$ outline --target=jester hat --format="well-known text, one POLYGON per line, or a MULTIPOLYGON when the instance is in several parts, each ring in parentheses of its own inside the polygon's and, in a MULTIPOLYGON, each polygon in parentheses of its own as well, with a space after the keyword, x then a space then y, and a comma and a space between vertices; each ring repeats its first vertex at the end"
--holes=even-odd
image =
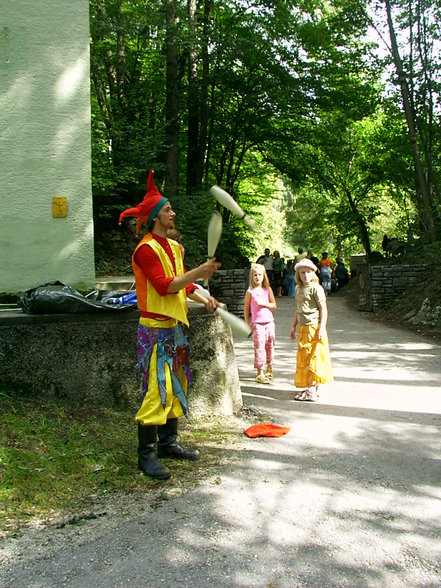
POLYGON ((120 224, 125 217, 137 217, 136 235, 138 235, 142 224, 146 224, 150 228, 151 223, 162 207, 167 201, 169 200, 160 194, 154 182, 154 174, 153 170, 150 170, 147 182, 147 191, 141 203, 135 207, 127 209, 120 214, 119 221, 120 224))

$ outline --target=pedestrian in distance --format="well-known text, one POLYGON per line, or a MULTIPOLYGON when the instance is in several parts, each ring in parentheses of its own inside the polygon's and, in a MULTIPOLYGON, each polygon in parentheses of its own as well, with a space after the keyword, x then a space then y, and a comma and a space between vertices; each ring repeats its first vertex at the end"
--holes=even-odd
POLYGON ((293 259, 289 260, 287 265, 288 287, 288 297, 291 298, 295 298, 295 264, 293 259))
POLYGON ((319 259, 315 256, 311 250, 309 250, 308 249, 307 256, 317 267, 317 275, 321 274, 320 273, 319 263, 319 259))
POLYGON ((348 284, 349 282, 349 273, 346 267, 342 258, 336 258, 337 265, 335 271, 335 276, 337 280, 337 288, 339 289, 348 284))
POLYGON ((296 309, 290 333, 291 339, 295 340, 296 330, 298 326, 297 339, 297 354, 294 384, 300 391, 295 394, 294 400, 317 402, 319 384, 329 383, 333 381, 328 338, 326 329, 328 314, 326 296, 323 288, 319 283, 316 273, 317 267, 306 257, 295 266, 296 296, 296 309))
POLYGON ((275 250, 273 253, 273 282, 272 286, 274 290, 276 297, 282 297, 282 285, 284 269, 284 258, 281 257, 279 251, 275 250))
POLYGON ((295 256, 294 259, 294 263, 296 264, 306 257, 307 257, 307 254, 305 254, 303 249, 302 247, 298 247, 298 252, 295 256))
POLYGON ((319 263, 320 265, 320 282, 327 296, 331 293, 332 285, 333 264, 331 259, 328 256, 328 252, 323 252, 322 257, 319 263))
POLYGON ((259 257, 256 262, 258 264, 262 264, 265 268, 271 287, 273 282, 273 274, 274 270, 273 267, 274 259, 270 252, 269 248, 264 249, 264 254, 259 257))
MULTIPOLYGON (((175 214, 168 199, 161 195, 154 184, 153 170, 150 170, 147 183, 147 191, 142 202, 138 206, 125 210, 120 216, 120 222, 127 216, 137 217, 137 235, 142 224, 147 224, 148 233, 138 242, 132 257, 132 264, 135 280, 138 307, 141 312, 138 326, 137 343, 138 360, 137 367, 138 378, 141 384, 143 400, 135 418, 138 425, 138 468, 150 477, 163 480, 171 477, 171 471, 157 458, 171 458, 193 460, 199 459, 199 451, 187 449, 177 443, 179 418, 188 413, 187 388, 193 384, 188 358, 188 344, 183 329, 189 326, 187 315, 187 296, 192 298, 196 280, 211 277, 220 265, 215 258, 185 273, 183 261, 183 252, 178 242, 167 237, 168 231, 174 228, 175 214)), ((219 304, 215 298, 206 293, 208 311, 213 312, 219 304)))
POLYGON ((275 343, 275 325, 273 313, 277 306, 273 291, 270 285, 268 276, 264 266, 260 264, 255 264, 251 267, 249 279, 249 286, 245 294, 244 309, 244 320, 248 324, 251 310, 251 319, 254 349, 254 366, 257 371, 256 382, 263 384, 269 384, 273 376, 273 358, 275 343))

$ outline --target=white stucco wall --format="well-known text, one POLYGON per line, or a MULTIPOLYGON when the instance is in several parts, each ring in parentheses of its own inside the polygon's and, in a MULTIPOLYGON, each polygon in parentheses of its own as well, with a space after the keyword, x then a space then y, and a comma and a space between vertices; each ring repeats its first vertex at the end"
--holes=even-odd
POLYGON ((0 293, 15 293, 56 279, 82 290, 94 287, 94 268, 90 139, 89 34, 88 0, 0 0, 0 293), (57 196, 67 196, 68 213, 66 218, 54 218, 52 214, 52 199, 57 196))

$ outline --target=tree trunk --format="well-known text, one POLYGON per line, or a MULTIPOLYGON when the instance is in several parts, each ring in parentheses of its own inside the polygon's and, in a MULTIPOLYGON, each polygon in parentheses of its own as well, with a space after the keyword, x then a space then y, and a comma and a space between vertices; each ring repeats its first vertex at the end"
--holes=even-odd
POLYGON ((176 7, 176 0, 165 0, 166 28, 166 132, 166 166, 165 187, 168 197, 173 201, 177 195, 178 175, 178 138, 179 134, 178 119, 178 74, 177 51, 177 30, 176 7))
POLYGON ((409 88, 399 52, 391 11, 390 0, 384 0, 386 8, 392 54, 394 63, 398 78, 409 135, 415 169, 417 184, 417 188, 420 192, 422 200, 423 216, 426 232, 430 242, 436 242, 436 231, 433 216, 432 197, 430 191, 430 187, 426 179, 418 149, 415 120, 416 116, 411 104, 411 99, 409 93, 409 88))
POLYGON ((188 0, 188 5, 189 23, 192 36, 191 45, 188 54, 188 107, 187 118, 188 130, 187 135, 188 139, 187 158, 187 193, 190 194, 199 188, 201 184, 201 172, 199 169, 199 114, 200 108, 198 86, 197 41, 196 43, 197 31, 196 0, 188 0))
POLYGON ((350 208, 355 218, 360 230, 361 239, 368 257, 372 254, 371 248, 369 232, 365 221, 362 215, 358 209, 350 191, 346 188, 345 192, 350 208))
POLYGON ((118 99, 120 107, 124 107, 126 105, 125 92, 126 67, 125 58, 125 26, 123 8, 122 3, 119 3, 117 16, 118 20, 117 41, 117 46, 118 56, 116 78, 118 95, 118 99))
POLYGON ((205 0, 204 7, 203 38, 202 49, 202 79, 200 91, 200 120, 199 143, 199 159, 200 183, 202 187, 205 158, 207 147, 208 125, 208 100, 209 78, 210 71, 209 68, 209 55, 208 51, 209 39, 210 13, 211 12, 212 0, 205 0))
POLYGON ((207 110, 209 79, 209 56, 208 52, 210 17, 212 0, 204 0, 204 12, 202 28, 202 40, 197 43, 198 27, 196 11, 197 0, 188 0, 188 5, 190 26, 193 36, 193 44, 189 52, 188 79, 189 88, 188 95, 188 143, 187 166, 187 189, 189 193, 202 189, 204 165, 207 143, 208 109, 207 110), (198 63, 198 57, 197 46, 200 46, 200 57, 202 61, 202 77, 198 63))

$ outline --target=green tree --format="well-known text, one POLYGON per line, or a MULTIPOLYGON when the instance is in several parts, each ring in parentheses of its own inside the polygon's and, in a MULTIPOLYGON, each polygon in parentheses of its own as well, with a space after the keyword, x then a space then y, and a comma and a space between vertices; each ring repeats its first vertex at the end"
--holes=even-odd
POLYGON ((424 238, 431 242, 437 241, 441 234, 441 201, 439 183, 439 159, 436 155, 440 147, 440 131, 439 108, 441 81, 441 65, 439 49, 440 38, 439 21, 441 14, 440 2, 429 0, 414 0, 410 1, 396 0, 383 0, 375 5, 373 25, 381 32, 383 14, 386 21, 385 29, 389 38, 388 48, 396 77, 396 85, 401 99, 402 115, 406 123, 413 162, 414 176, 413 200, 419 212, 420 232, 424 238))
POLYGON ((164 22, 159 3, 121 0, 90 0, 92 109, 92 147, 93 195, 96 221, 110 216, 113 224, 118 210, 132 203, 145 192, 146 170, 150 162, 155 161, 164 148, 165 138, 162 116, 165 100, 165 91, 163 71, 164 61, 162 51, 164 22))
MULTIPOLYGON (((385 201, 403 210, 396 218, 401 230, 410 234, 427 230, 427 208, 421 189, 415 190, 415 165, 410 142, 403 141, 403 112, 394 108, 394 95, 389 99, 379 81, 383 65, 363 39, 369 21, 364 0, 310 1, 275 0, 263 3, 227 0, 91 0, 91 55, 93 142, 93 193, 96 217, 108 216, 116 226, 117 212, 142 198, 149 166, 155 169, 158 186, 167 193, 178 213, 177 225, 183 230, 189 262, 205 257, 205 232, 214 203, 207 190, 215 182, 229 191, 263 226, 262 242, 224 209, 224 235, 229 245, 220 251, 231 266, 250 258, 270 238, 296 246, 310 235, 323 235, 338 249, 359 242, 368 252, 378 244, 378 227, 383 226, 385 201), (327 213, 317 216, 316 208, 307 205, 314 198, 327 213), (416 207, 420 228, 413 220, 416 207), (297 215, 292 203, 302 212, 297 215)), ((436 60, 430 48, 436 34, 424 19, 423 0, 414 0, 416 9, 412 27, 420 22, 417 59, 403 59, 403 70, 412 72, 409 96, 415 119, 415 135, 423 168, 430 189, 432 217, 436 226, 439 206, 436 177, 438 168, 439 124, 436 102, 438 95, 436 60)))

